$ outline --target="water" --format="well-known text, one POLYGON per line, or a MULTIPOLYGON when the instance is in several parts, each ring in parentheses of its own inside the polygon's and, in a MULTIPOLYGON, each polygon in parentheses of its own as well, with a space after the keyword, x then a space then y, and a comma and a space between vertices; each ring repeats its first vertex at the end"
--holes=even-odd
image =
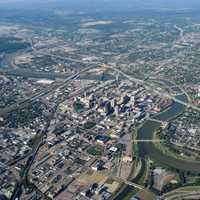
MULTIPOLYGON (((182 170, 187 171, 189 171, 200 172, 200 164, 199 162, 182 160, 177 160, 176 158, 170 157, 166 155, 161 152, 155 147, 153 143, 140 143, 139 146, 139 153, 140 157, 144 157, 146 155, 150 156, 152 158, 160 163, 173 168, 182 170)), ((152 139, 155 132, 160 127, 160 123, 148 120, 144 124, 138 131, 138 139, 143 140, 147 140, 152 139)), ((171 120, 183 112, 185 108, 185 106, 179 103, 174 102, 172 106, 169 109, 155 117, 156 119, 164 121, 168 121, 171 120)), ((187 99, 186 95, 180 95, 175 98, 177 98, 187 103, 187 99)))
MULTIPOLYGON (((149 156, 150 157, 154 160, 161 164, 172 168, 181 170, 185 171, 200 172, 200 163, 198 162, 193 161, 193 162, 185 160, 178 160, 172 157, 170 157, 166 155, 161 152, 155 147, 153 143, 140 143, 138 144, 139 150, 139 157, 141 158, 142 162, 142 167, 140 172, 138 176, 134 179, 131 181, 136 183, 142 176, 144 172, 145 166, 146 168, 145 156, 149 156)), ((148 119, 138 131, 138 138, 136 139, 143 140, 150 140, 152 139, 155 132, 159 129, 160 125, 160 123, 153 121, 149 120, 148 119)), ((185 106, 179 103, 175 102, 174 102, 170 108, 156 116, 155 119, 157 119, 163 121, 169 121, 179 115, 185 110, 185 106)), ((129 186, 128 186, 114 199, 117 200, 121 200, 129 193, 133 190, 133 187, 129 186)), ((187 96, 185 95, 179 95, 175 97, 185 102, 187 102, 187 96)))

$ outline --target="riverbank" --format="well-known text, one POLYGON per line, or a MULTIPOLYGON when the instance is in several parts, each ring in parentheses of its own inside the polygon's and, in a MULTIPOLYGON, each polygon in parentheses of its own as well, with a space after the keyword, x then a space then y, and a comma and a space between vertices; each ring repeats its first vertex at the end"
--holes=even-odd
MULTIPOLYGON (((170 167, 181 170, 186 171, 199 172, 200 170, 200 162, 194 161, 190 161, 177 159, 165 154, 157 149, 153 143, 140 143, 139 146, 139 151, 140 157, 144 158, 147 156, 151 157, 151 159, 156 161, 157 162, 170 167)), ((160 123, 149 120, 147 120, 143 125, 141 129, 138 130, 138 139, 141 140, 149 140, 153 139, 154 135, 154 134, 160 127, 160 123)), ((185 106, 179 103, 175 102, 174 102, 172 106, 164 112, 162 112, 159 116, 158 114, 155 118, 162 121, 169 121, 175 118, 179 115, 185 110, 185 106)), ((176 97, 180 99, 183 101, 187 102, 187 96, 183 94, 184 95, 179 95, 176 97)))
MULTIPOLYGON (((193 161, 193 162, 185 160, 180 160, 172 157, 157 149, 153 143, 149 143, 143 142, 145 143, 140 143, 138 144, 138 148, 139 158, 141 159, 142 163, 142 167, 138 177, 135 179, 131 181, 137 183, 139 183, 138 182, 145 172, 146 164, 145 158, 148 157, 160 164, 172 168, 184 171, 189 171, 197 173, 200 171, 200 162, 193 161)), ((138 129, 137 135, 137 139, 140 140, 152 140, 154 136, 154 135, 159 129, 161 125, 161 123, 150 120, 148 120, 143 123, 142 127, 138 129)), ((155 119, 168 122, 180 115, 180 114, 184 112, 185 108, 185 106, 177 102, 173 102, 173 103, 170 108, 159 114, 155 117, 155 119)), ((123 190, 115 199, 116 200, 121 200, 132 194, 133 190, 133 188, 129 186, 126 186, 123 190)), ((184 93, 183 95, 179 95, 175 97, 185 102, 187 102, 187 97, 184 93)))

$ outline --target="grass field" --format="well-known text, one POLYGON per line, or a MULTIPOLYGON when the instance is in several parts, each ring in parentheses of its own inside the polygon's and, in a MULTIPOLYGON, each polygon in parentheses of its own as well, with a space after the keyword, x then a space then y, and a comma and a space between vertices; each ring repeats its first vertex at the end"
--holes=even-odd
POLYGON ((87 154, 88 152, 89 154, 94 156, 98 156, 102 155, 102 149, 100 147, 96 146, 91 146, 93 147, 89 147, 87 150, 87 154))
POLYGON ((83 185, 88 185, 92 183, 98 183, 105 182, 108 178, 108 177, 102 174, 95 171, 89 170, 88 172, 82 175, 78 178, 78 182, 83 185))
POLYGON ((146 189, 147 190, 142 190, 137 193, 136 196, 144 200, 156 200, 156 196, 150 191, 146 189))

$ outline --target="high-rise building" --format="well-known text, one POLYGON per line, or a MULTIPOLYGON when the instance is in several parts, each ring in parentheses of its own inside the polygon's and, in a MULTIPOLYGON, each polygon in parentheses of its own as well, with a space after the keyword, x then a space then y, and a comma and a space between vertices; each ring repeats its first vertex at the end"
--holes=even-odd
POLYGON ((123 96, 121 102, 122 100, 122 104, 126 104, 130 101, 130 97, 127 95, 125 95, 123 96))
POLYGON ((119 105, 116 105, 114 108, 115 115, 118 116, 120 111, 119 105))
POLYGON ((108 100, 105 104, 104 110, 106 114, 107 115, 111 114, 113 112, 113 108, 112 108, 110 100, 109 102, 108 100))
POLYGON ((117 105, 117 100, 116 99, 112 99, 111 102, 111 106, 114 107, 117 105))

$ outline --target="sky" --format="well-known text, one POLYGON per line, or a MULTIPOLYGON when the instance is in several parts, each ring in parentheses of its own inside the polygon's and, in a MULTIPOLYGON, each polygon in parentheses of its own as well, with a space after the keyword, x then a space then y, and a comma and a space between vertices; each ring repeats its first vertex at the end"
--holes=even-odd
POLYGON ((57 7, 65 9, 74 10, 85 10, 89 11, 90 9, 93 10, 102 10, 100 9, 107 10, 115 10, 119 11, 121 10, 148 9, 196 9, 200 9, 200 0, 0 0, 0 5, 3 5, 9 7, 17 7, 15 8, 25 7, 28 9, 31 3, 32 8, 36 8, 39 6, 43 6, 46 8, 57 8, 57 7))

